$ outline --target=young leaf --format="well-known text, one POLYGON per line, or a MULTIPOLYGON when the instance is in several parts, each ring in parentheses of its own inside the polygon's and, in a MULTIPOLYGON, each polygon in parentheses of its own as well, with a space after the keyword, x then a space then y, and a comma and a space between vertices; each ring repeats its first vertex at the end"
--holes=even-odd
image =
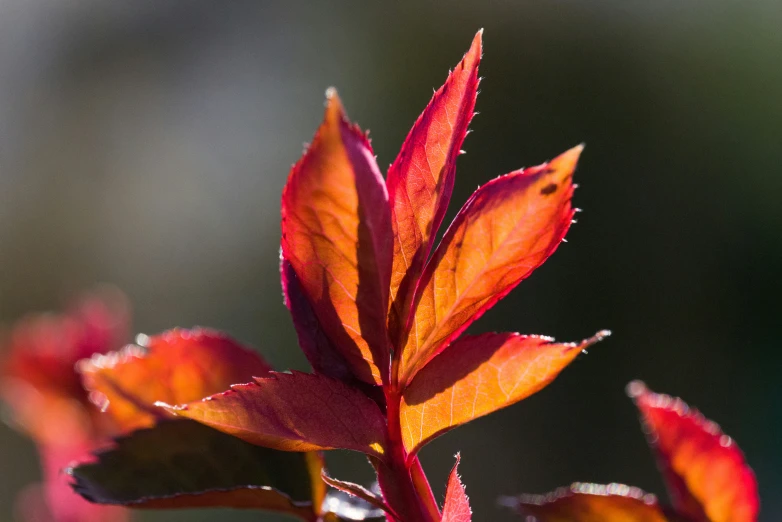
POLYGON ((285 451, 312 451, 342 448, 382 457, 385 445, 385 420, 377 404, 361 392, 337 380, 316 374, 271 372, 268 377, 255 379, 252 383, 232 386, 230 390, 186 405, 176 406, 158 403, 164 409, 178 416, 192 419, 255 444, 285 451))
POLYGON ((7 338, 0 339, 0 353, 7 354, 0 363, 0 395, 8 405, 14 425, 32 437, 39 444, 69 445, 69 439, 78 440, 100 436, 109 428, 90 406, 87 395, 81 385, 79 376, 74 370, 74 365, 79 359, 118 348, 126 339, 130 314, 128 300, 118 291, 108 287, 80 297, 64 314, 39 314, 26 317, 16 323, 7 338))
POLYGON ((402 522, 402 520, 386 503, 384 499, 380 496, 358 484, 338 480, 329 476, 324 469, 321 474, 322 480, 331 487, 363 501, 370 506, 373 506, 381 511, 390 515, 396 521, 402 522))
POLYGON ((457 215, 424 271, 419 285, 412 329, 402 353, 399 382, 408 383, 416 373, 471 323, 528 276, 555 251, 570 226, 573 214, 570 202, 573 192, 572 177, 582 147, 578 146, 559 156, 547 164, 522 170, 494 179, 476 191, 457 215))
POLYGON ((153 428, 139 430, 126 437, 117 439, 113 448, 97 452, 93 462, 83 463, 68 469, 75 490, 87 499, 98 504, 111 504, 154 509, 170 508, 223 507, 264 509, 288 513, 313 521, 323 499, 324 487, 320 479, 322 460, 315 454, 282 452, 253 445, 193 421, 174 420, 161 422, 153 428))
POLYGON ((75 441, 71 439, 62 443, 38 447, 44 482, 28 490, 17 499, 17 509, 23 514, 19 519, 30 522, 123 522, 130 519, 130 513, 126 510, 118 507, 94 505, 74 493, 63 470, 75 460, 81 457, 94 448, 94 441, 88 440, 75 441))
POLYGON ((290 262, 282 257, 280 267, 282 285, 285 304, 291 314, 299 345, 316 373, 339 379, 349 383, 355 380, 349 365, 345 358, 326 335, 302 287, 290 262))
POLYGON ((326 497, 323 506, 322 522, 348 522, 354 521, 375 522, 388 522, 395 519, 388 519, 384 510, 377 507, 363 499, 341 490, 329 491, 326 497))
POLYGON ((476 35, 468 52, 433 97, 408 134, 396 159, 389 169, 387 183, 391 209, 391 218, 394 234, 394 251, 390 295, 391 300, 389 325, 392 332, 404 327, 416 285, 448 206, 453 187, 456 162, 470 122, 473 116, 479 82, 478 71, 482 50, 482 30, 476 35))
POLYGON ((368 141, 361 131, 347 121, 336 92, 329 90, 325 118, 304 156, 292 169, 282 197, 282 257, 289 261, 324 331, 335 347, 340 350, 358 378, 369 383, 379 384, 386 379, 389 365, 389 344, 386 323, 393 244, 387 191, 368 141))
POLYGON ((454 342, 419 372, 405 390, 400 412, 404 444, 410 456, 414 455, 424 444, 443 433, 460 425, 513 404, 544 388, 584 349, 611 333, 604 331, 579 343, 555 344, 551 338, 510 333, 491 333, 461 338, 454 342))
POLYGON ((116 427, 90 405, 87 394, 81 386, 79 376, 74 370, 75 361, 93 354, 118 348, 126 339, 130 313, 127 299, 118 291, 108 287, 80 297, 64 314, 43 314, 26 317, 15 325, 7 338, 0 339, 0 351, 6 354, 0 368, 0 394, 9 407, 7 419, 35 440, 41 464, 44 483, 29 488, 18 498, 17 507, 26 520, 55 520, 59 522, 121 522, 129 518, 126 510, 93 505, 73 492, 60 470, 95 446, 116 427))
POLYGON ((735 442, 721 431, 717 424, 705 418, 695 409, 691 409, 680 399, 651 392, 640 380, 628 384, 628 393, 634 401, 640 412, 643 423, 648 431, 650 444, 655 450, 675 509, 684 516, 697 520, 708 520, 712 522, 755 522, 759 511, 759 502, 756 479, 735 442))
POLYGON ((197 328, 192 330, 175 329, 148 338, 143 346, 130 345, 122 350, 80 361, 77 367, 82 376, 83 383, 95 403, 112 417, 123 431, 152 426, 163 412, 154 406, 156 401, 179 404, 195 401, 226 389, 233 384, 250 382, 253 377, 266 375, 272 369, 257 353, 244 347, 226 335, 207 329, 197 328))
POLYGON ((502 498, 502 504, 515 509, 521 514, 540 522, 674 522, 675 519, 666 517, 653 495, 644 493, 640 489, 619 484, 600 485, 576 483, 569 489, 562 488, 555 492, 544 495, 523 495, 513 498, 502 498))
POLYGON ((460 461, 460 457, 458 453, 456 456, 456 462, 449 476, 446 488, 446 493, 441 522, 470 522, 472 512, 463 486, 457 472, 458 465, 460 461))

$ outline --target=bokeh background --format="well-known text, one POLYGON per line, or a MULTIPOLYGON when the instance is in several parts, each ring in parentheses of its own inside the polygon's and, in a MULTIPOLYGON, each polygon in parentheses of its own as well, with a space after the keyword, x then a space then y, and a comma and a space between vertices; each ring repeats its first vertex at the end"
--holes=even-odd
MULTIPOLYGON (((639 377, 654 389, 681 396, 715 420, 740 443, 760 481, 764 520, 782 520, 782 344, 779 339, 782 260, 782 30, 782 9, 776 0, 691 2, 567 1, 278 2, 137 2, 0 0, 0 321, 8 324, 29 311, 59 308, 74 292, 102 281, 124 288, 134 305, 134 330, 151 333, 177 325, 216 326, 259 348, 278 368, 307 368, 282 301, 278 274, 279 198, 288 170, 320 122, 325 88, 337 85, 351 117, 369 130, 382 167, 391 163, 412 122, 467 48, 476 29, 485 28, 482 95, 458 170, 451 215, 479 183, 521 166, 537 164, 582 141, 588 144, 579 170, 575 203, 585 210, 557 254, 474 327, 474 331, 511 330, 577 340, 609 327, 615 334, 582 357, 546 390, 515 406, 450 433, 425 448, 421 456, 439 496, 456 450, 463 452, 461 471, 478 521, 518 519, 496 507, 497 495, 546 491, 573 481, 624 482, 665 495, 624 386, 639 377)), ((0 520, 11 520, 14 494, 39 475, 32 443, 0 425, 0 520)), ((251 513, 229 512, 144 513, 138 520, 276 520, 251 513)), ((371 471, 359 455, 330 454, 332 472, 343 478, 369 480, 371 471)))

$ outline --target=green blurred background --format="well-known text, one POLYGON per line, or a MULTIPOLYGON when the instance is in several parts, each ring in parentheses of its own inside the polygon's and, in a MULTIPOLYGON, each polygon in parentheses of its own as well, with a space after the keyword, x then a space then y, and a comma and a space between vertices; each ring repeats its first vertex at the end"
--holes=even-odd
MULTIPOLYGON (((4 0, 0 3, 0 321, 7 324, 29 311, 59 308, 68 296, 97 282, 112 282, 126 291, 135 306, 134 330, 152 333, 174 326, 205 325, 222 329, 258 347, 278 368, 306 368, 281 298, 278 273, 279 201, 286 174, 321 119, 325 88, 336 85, 351 117, 370 130, 381 166, 390 164, 412 122, 467 48, 476 30, 485 27, 482 95, 458 170, 451 215, 479 183, 521 166, 537 164, 582 141, 588 144, 577 176, 575 203, 585 211, 555 256, 475 326, 472 331, 511 330, 577 340, 609 327, 615 334, 582 357, 546 390, 515 406, 450 433, 425 448, 421 457, 439 496, 455 451, 462 451, 462 473, 477 521, 518 519, 495 506, 498 494, 546 491, 573 481, 625 482, 665 496, 624 385, 640 377, 654 389, 681 396, 715 420, 740 443, 760 482, 764 520, 782 520, 782 399, 779 330, 782 259, 782 62, 782 7, 778 1, 571 1, 279 2, 136 2, 4 0)), ((39 475, 32 443, 0 425, 0 520, 11 520, 14 494, 39 475)), ((246 512, 144 513, 140 520, 274 520, 246 512)), ((371 471, 359 455, 333 454, 329 462, 337 477, 368 481, 371 471)))

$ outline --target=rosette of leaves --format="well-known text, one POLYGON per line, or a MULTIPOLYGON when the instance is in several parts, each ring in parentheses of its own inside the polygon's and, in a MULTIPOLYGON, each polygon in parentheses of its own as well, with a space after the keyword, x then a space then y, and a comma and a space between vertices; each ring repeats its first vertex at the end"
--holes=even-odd
POLYGON ((141 372, 131 379, 117 364, 97 364, 83 369, 88 388, 105 396, 104 409, 118 417, 126 406, 143 412, 145 429, 119 441, 116 448, 100 455, 97 462, 71 470, 79 491, 97 502, 154 505, 208 497, 233 498, 258 493, 257 485, 286 495, 294 508, 301 499, 274 481, 290 479, 271 465, 266 479, 241 486, 249 477, 211 484, 208 477, 222 477, 220 452, 240 444, 202 442, 203 461, 187 461, 179 475, 151 496, 147 481, 137 481, 132 492, 105 489, 115 474, 160 476, 153 464, 165 459, 186 439, 232 437, 264 454, 257 462, 299 458, 300 478, 309 473, 310 489, 318 489, 305 512, 288 511, 308 521, 331 516, 320 505, 322 480, 383 510, 387 519, 406 522, 469 521, 471 511, 455 469, 450 475, 443 509, 435 499, 417 456, 422 446, 453 428, 522 400, 546 386, 587 347, 608 333, 604 331, 579 343, 557 343, 551 338, 510 333, 463 335, 465 329, 527 277, 557 249, 573 221, 573 176, 582 147, 578 146, 541 165, 520 169, 486 182, 467 200, 437 246, 435 240, 447 209, 455 181, 455 166, 475 110, 483 36, 479 31, 470 48, 417 119, 384 178, 365 133, 349 121, 334 89, 327 91, 325 117, 303 156, 292 168, 282 196, 281 276, 285 302, 291 313, 301 348, 312 365, 313 373, 252 371, 252 378, 234 379, 229 389, 213 395, 189 389, 193 382, 210 377, 218 360, 231 359, 226 353, 213 353, 188 370, 194 352, 150 347, 134 356, 141 372), (379 493, 319 473, 321 464, 307 468, 321 450, 344 449, 366 453, 377 474, 379 493), (179 491, 189 476, 202 480, 197 487, 179 491), (191 420, 186 425, 161 422, 161 416, 191 420), (193 430, 192 438, 174 433, 178 430, 193 430), (151 461, 142 470, 136 467, 144 459, 151 461))

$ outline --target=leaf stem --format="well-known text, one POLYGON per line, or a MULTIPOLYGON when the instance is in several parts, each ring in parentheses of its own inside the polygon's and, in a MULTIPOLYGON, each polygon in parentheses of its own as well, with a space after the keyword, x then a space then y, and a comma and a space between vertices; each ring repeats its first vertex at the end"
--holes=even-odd
POLYGON ((428 480, 421 465, 420 461, 416 455, 412 460, 412 465, 410 469, 411 478, 420 498, 431 517, 435 520, 440 520, 441 514, 436 500, 428 480))

